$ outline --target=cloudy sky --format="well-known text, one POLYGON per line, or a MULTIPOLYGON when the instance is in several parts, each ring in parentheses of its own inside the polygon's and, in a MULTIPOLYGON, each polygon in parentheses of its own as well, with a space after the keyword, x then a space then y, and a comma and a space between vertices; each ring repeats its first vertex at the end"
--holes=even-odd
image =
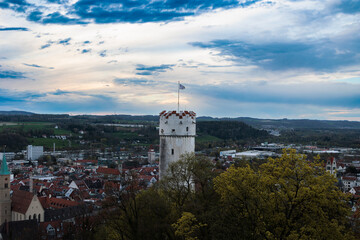
POLYGON ((187 88, 180 91, 181 109, 194 110, 198 115, 215 116, 245 116, 265 118, 296 118, 360 120, 360 0, 169 0, 0 0, 0 110, 22 110, 40 113, 101 114, 157 114, 164 109, 171 110, 177 108, 177 84, 179 80, 187 88))

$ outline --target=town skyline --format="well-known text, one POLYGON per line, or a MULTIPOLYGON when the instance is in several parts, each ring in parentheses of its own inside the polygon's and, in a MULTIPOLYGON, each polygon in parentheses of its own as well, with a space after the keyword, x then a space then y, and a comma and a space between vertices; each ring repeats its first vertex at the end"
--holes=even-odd
POLYGON ((360 78, 359 37, 360 4, 355 1, 342 1, 338 0, 318 1, 200 1, 194 2, 124 1, 120 4, 109 1, 85 1, 25 0, 19 1, 5 0, 0 5, 0 109, 5 111, 18 110, 40 113, 94 114, 99 115, 108 114, 155 115, 165 109, 170 110, 177 108, 177 85, 179 81, 187 88, 181 92, 181 108, 195 111, 198 116, 272 118, 347 120, 360 121, 360 78))

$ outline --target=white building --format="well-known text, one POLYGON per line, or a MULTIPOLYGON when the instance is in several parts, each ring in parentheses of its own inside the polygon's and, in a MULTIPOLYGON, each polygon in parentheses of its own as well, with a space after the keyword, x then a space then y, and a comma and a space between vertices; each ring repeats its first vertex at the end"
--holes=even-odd
POLYGON ((27 148, 27 160, 38 160, 42 155, 43 157, 43 146, 36 146, 28 145, 27 148))
POLYGON ((247 159, 260 158, 264 159, 269 157, 277 155, 273 152, 267 151, 265 151, 252 150, 250 151, 239 152, 235 154, 235 158, 242 158, 247 159))
POLYGON ((329 173, 335 175, 336 173, 337 167, 337 163, 335 158, 334 157, 330 157, 332 158, 329 158, 326 164, 326 171, 331 172, 329 173))
POLYGON ((228 156, 235 157, 236 151, 237 150, 228 150, 224 151, 220 151, 220 157, 226 157, 228 156))
POLYGON ((154 164, 155 163, 156 155, 156 154, 153 148, 150 148, 148 152, 148 161, 150 164, 154 164))
POLYGON ((169 163, 179 160, 180 156, 187 153, 193 153, 195 150, 196 121, 196 114, 191 111, 182 111, 178 112, 174 111, 164 111, 160 113, 160 124, 159 128, 160 142, 160 170, 159 175, 160 179, 166 173, 169 163))
POLYGON ((10 161, 13 160, 16 154, 13 152, 4 152, 6 153, 0 152, 0 159, 3 159, 4 154, 6 156, 4 157, 8 160, 6 161, 10 161))

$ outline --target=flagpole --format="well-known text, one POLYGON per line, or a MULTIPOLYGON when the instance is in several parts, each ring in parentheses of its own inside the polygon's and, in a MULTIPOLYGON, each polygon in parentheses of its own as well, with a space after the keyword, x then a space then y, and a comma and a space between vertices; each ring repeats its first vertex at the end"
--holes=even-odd
POLYGON ((179 94, 180 90, 179 92, 180 88, 180 83, 178 80, 178 113, 179 111, 179 94))

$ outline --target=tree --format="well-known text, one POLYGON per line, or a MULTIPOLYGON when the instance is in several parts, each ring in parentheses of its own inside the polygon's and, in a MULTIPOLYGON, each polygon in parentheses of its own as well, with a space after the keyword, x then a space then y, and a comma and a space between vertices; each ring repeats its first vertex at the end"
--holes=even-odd
POLYGON ((216 227, 217 239, 351 239, 351 233, 348 229, 348 215, 347 196, 335 187, 336 179, 324 170, 319 163, 307 161, 304 155, 296 154, 296 150, 285 150, 280 158, 269 158, 268 162, 263 164, 255 171, 248 166, 242 167, 231 167, 214 180, 216 192, 221 196, 222 212, 216 227))
POLYGON ((172 224, 175 230, 175 235, 180 238, 186 240, 198 240, 200 235, 200 230, 201 228, 206 226, 206 224, 199 223, 195 216, 192 213, 188 212, 183 212, 182 216, 176 223, 172 224))

